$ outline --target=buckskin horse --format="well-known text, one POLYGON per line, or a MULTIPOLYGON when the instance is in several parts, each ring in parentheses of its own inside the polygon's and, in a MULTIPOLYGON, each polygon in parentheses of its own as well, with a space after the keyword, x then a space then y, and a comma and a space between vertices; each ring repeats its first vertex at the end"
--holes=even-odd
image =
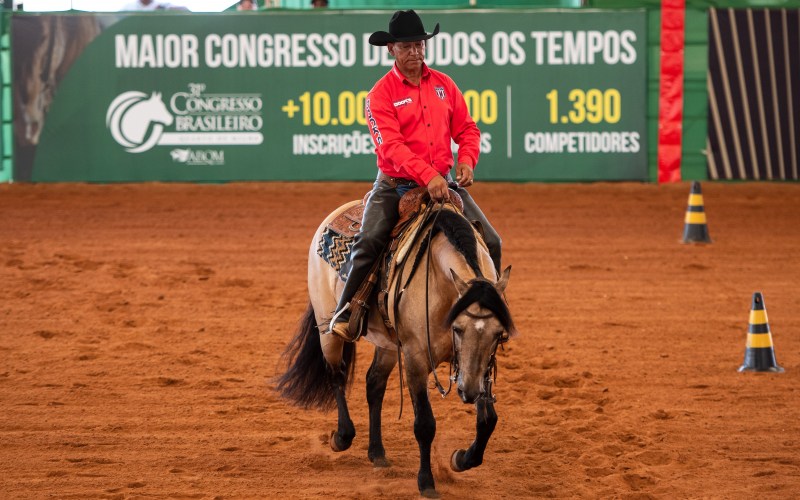
MULTIPOLYGON (((436 430, 436 423, 428 397, 428 380, 432 373, 440 395, 445 396, 454 382, 462 402, 476 405, 477 433, 469 448, 456 450, 449 459, 452 470, 460 472, 480 465, 489 439, 497 423, 492 386, 496 372, 496 349, 516 332, 503 294, 509 280, 510 266, 499 277, 478 230, 455 208, 428 201, 417 208, 418 217, 406 225, 398 239, 407 241, 383 260, 381 293, 371 295, 365 319, 366 331, 362 337, 374 345, 374 356, 366 377, 366 392, 369 410, 369 436, 368 457, 375 467, 389 467, 381 435, 381 412, 388 376, 399 362, 401 395, 404 375, 414 408, 414 432, 420 450, 420 463, 417 479, 420 493, 426 497, 437 498, 429 454, 436 430), (434 367, 449 362, 451 375, 447 391, 438 379, 434 367)), ((288 369, 277 379, 277 389, 283 397, 304 408, 338 409, 338 426, 331 434, 330 446, 336 452, 348 450, 355 436, 355 429, 348 410, 345 391, 354 373, 355 345, 325 332, 343 285, 339 272, 345 272, 352 236, 359 227, 363 206, 361 201, 354 201, 340 207, 328 216, 317 229, 309 251, 308 278, 310 302, 294 337, 284 354, 288 369)))

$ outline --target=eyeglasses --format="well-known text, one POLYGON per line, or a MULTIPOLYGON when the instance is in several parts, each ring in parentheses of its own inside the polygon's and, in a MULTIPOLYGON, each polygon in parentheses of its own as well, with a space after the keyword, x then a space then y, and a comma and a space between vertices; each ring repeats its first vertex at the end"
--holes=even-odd
POLYGON ((403 52, 415 51, 418 52, 424 52, 425 48, 425 42, 423 39, 422 41, 408 42, 400 42, 394 43, 395 50, 403 52))

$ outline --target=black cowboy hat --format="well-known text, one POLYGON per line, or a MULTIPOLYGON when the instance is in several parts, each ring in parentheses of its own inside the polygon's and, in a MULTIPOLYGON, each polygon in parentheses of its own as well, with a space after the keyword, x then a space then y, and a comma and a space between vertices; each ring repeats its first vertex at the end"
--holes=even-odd
POLYGON ((389 32, 382 31, 378 31, 372 34, 369 39, 369 44, 377 46, 385 46, 389 43, 418 41, 429 39, 439 33, 439 24, 437 23, 432 33, 426 33, 421 20, 417 13, 413 10, 396 11, 389 22, 389 32))

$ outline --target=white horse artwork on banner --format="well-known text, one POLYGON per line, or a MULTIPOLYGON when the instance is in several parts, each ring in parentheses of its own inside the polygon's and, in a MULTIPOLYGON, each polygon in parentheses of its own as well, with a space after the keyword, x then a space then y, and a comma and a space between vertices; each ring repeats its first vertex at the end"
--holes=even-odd
POLYGON ((165 126, 169 126, 173 123, 174 119, 164 104, 160 93, 154 91, 148 99, 147 94, 137 91, 129 91, 118 96, 109 106, 106 117, 106 124, 116 142, 125 147, 128 152, 136 153, 148 150, 157 144, 165 126))

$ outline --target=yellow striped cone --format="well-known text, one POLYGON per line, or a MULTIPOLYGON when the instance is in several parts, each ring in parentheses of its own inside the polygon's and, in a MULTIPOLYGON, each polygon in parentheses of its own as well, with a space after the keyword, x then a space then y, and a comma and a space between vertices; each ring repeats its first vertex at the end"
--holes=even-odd
POLYGON ((741 372, 768 372, 781 373, 785 370, 776 363, 772 339, 762 294, 756 291, 753 296, 749 323, 745 356, 743 365, 737 370, 741 372))
POLYGON ((702 194, 699 182, 694 181, 691 187, 685 219, 685 225, 683 239, 683 243, 711 243, 707 227, 702 194))

